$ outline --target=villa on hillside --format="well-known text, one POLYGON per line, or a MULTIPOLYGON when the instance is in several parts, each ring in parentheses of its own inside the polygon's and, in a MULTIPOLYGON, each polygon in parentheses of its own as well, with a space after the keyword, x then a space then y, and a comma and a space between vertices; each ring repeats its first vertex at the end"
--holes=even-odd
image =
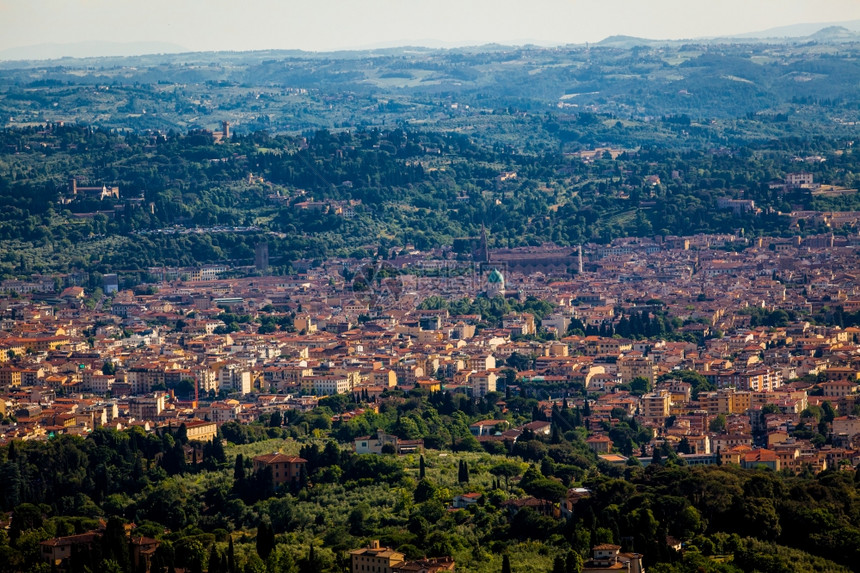
POLYGON ((424 444, 423 440, 403 440, 394 435, 387 434, 380 428, 375 436, 364 436, 355 438, 354 442, 355 452, 358 454, 378 454, 387 453, 406 454, 418 452, 424 450, 424 444))

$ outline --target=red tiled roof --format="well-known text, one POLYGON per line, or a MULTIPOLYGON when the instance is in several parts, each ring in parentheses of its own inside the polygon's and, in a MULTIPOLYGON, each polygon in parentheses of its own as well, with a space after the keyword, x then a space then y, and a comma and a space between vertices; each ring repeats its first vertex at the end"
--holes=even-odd
POLYGON ((253 461, 257 461, 268 464, 277 463, 307 463, 307 460, 297 456, 290 456, 280 453, 274 453, 270 454, 264 454, 253 458, 253 461))

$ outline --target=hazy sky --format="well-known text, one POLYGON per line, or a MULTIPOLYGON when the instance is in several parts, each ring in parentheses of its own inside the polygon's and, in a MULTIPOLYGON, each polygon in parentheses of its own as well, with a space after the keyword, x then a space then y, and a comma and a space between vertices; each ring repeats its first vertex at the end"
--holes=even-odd
POLYGON ((475 45, 491 42, 553 44, 595 42, 609 35, 622 34, 659 39, 672 39, 735 34, 800 23, 827 22, 860 19, 860 0, 349 0, 71 0, 0 0, 0 49, 46 43, 64 43, 84 41, 130 42, 147 41, 171 42, 192 50, 250 50, 271 48, 317 50, 428 43, 475 45))

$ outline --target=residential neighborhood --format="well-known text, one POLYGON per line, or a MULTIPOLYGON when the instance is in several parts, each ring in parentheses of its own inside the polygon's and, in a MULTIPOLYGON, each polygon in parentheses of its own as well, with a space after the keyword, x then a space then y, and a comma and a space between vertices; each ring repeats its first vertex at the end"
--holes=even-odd
MULTIPOLYGON (((544 271, 517 272, 515 250, 505 250, 499 263, 452 259, 449 252, 397 254, 385 264, 394 276, 369 285, 373 298, 345 279, 373 261, 330 261, 296 275, 198 280, 167 280, 148 287, 120 290, 97 300, 81 286, 61 286, 76 277, 34 277, 30 284, 60 285, 60 291, 24 288, 16 281, 3 281, 0 369, 2 440, 45 440, 60 434, 85 435, 97 427, 158 429, 183 425, 190 440, 211 441, 223 423, 250 423, 275 412, 310 411, 326 396, 341 395, 369 404, 379 404, 404 391, 444 392, 482 399, 491 395, 504 410, 505 398, 524 396, 538 399, 531 420, 518 426, 506 418, 473 424, 470 430, 480 443, 497 442, 510 448, 524 430, 548 436, 560 408, 576 408, 585 413, 588 447, 612 465, 649 464, 657 452, 672 452, 690 464, 731 464, 804 472, 859 465, 860 445, 860 329, 838 326, 838 314, 860 309, 857 273, 853 265, 860 240, 848 237, 780 243, 760 239, 750 246, 738 235, 615 240, 609 248, 585 247, 582 273, 570 274, 555 266, 556 248, 544 271), (446 306, 428 307, 427 299, 476 300, 491 294, 489 301, 547 303, 541 317, 527 311, 509 311, 495 323, 477 314, 455 315, 446 306), (633 445, 611 430, 625 417, 651 432, 651 440, 633 445), (448 269, 448 273, 415 273, 425 267, 448 269), (811 317, 834 316, 828 325, 811 317)), ((354 451, 408 453, 424 448, 422 441, 380 433, 355 439, 354 451)), ((540 249, 528 249, 532 264, 541 265, 540 249)), ((286 467, 278 482, 297 477, 286 467)))

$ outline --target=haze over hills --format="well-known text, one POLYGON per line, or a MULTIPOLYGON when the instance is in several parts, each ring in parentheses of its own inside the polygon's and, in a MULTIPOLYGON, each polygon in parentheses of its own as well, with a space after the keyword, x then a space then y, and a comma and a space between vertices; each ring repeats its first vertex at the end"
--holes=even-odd
POLYGON ((860 20, 853 20, 851 21, 808 23, 798 24, 787 26, 776 27, 764 30, 745 33, 731 36, 734 38, 791 38, 810 36, 823 29, 836 26, 845 28, 853 32, 860 32, 860 20))
POLYGON ((177 53, 190 51, 184 47, 177 44, 165 42, 116 42, 87 41, 71 43, 47 43, 11 48, 0 51, 0 60, 46 60, 68 58, 107 57, 125 57, 152 54, 177 53))
MULTIPOLYGON (((804 23, 715 38, 654 39, 630 35, 612 35, 593 45, 626 48, 639 45, 657 45, 696 42, 719 43, 757 40, 798 42, 811 41, 830 43, 860 41, 860 20, 838 22, 804 23)), ((0 50, 0 61, 32 61, 71 58, 124 57, 148 55, 199 52, 192 48, 169 42, 115 42, 88 41, 71 43, 45 43, 0 50)), ((434 50, 442 49, 449 50, 468 47, 462 43, 425 38, 420 40, 388 41, 357 46, 348 50, 338 50, 330 52, 390 50, 411 46, 434 50)), ((532 46, 549 47, 562 44, 531 39, 497 42, 497 46, 532 46)), ((578 45, 573 41, 567 45, 578 45)))
POLYGON ((599 46, 621 48, 630 48, 635 46, 676 45, 694 42, 709 43, 801 43, 809 42, 828 43, 860 42, 860 20, 838 24, 805 24, 726 37, 671 40, 663 40, 624 35, 616 35, 608 37, 595 44, 599 46))

